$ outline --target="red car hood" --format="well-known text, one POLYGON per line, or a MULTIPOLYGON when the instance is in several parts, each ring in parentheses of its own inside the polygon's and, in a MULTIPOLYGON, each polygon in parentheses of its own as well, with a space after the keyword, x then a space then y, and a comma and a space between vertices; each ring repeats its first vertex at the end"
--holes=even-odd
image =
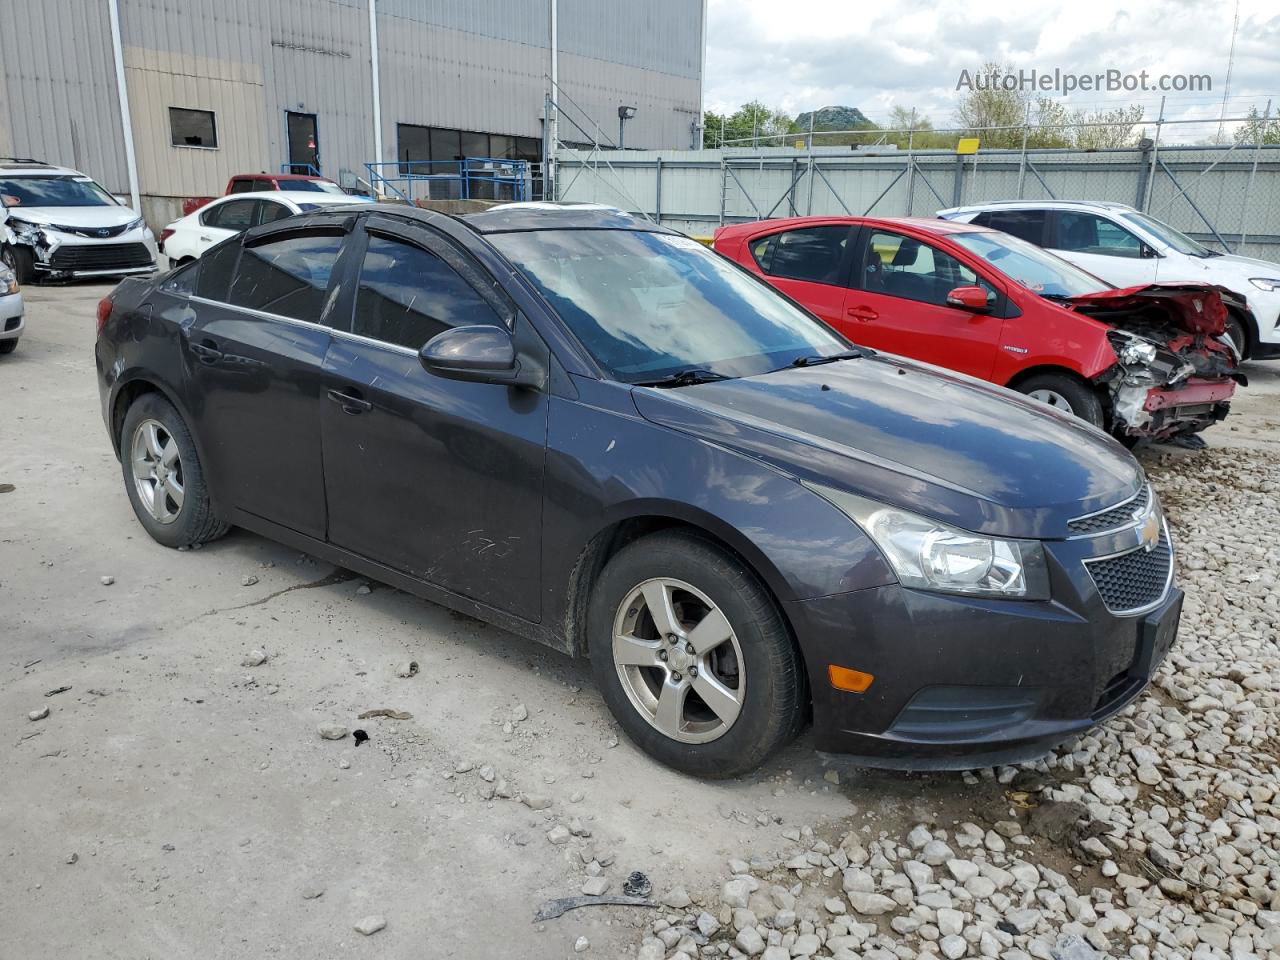
POLYGON ((1072 298, 1067 302, 1076 310, 1118 327, 1130 326, 1126 318, 1141 322, 1163 321, 1189 333, 1216 336, 1224 333, 1227 314, 1222 295, 1231 296, 1227 290, 1208 284, 1187 282, 1183 283, 1148 284, 1101 291, 1072 298))

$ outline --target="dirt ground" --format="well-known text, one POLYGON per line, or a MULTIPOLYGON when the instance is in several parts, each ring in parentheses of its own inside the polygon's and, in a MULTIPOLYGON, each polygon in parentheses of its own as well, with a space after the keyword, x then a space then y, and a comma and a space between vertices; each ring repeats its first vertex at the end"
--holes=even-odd
MULTIPOLYGON (((788 847, 783 831, 903 830, 921 818, 953 823, 999 803, 1002 789, 987 781, 842 769, 836 786, 805 736, 749 780, 702 783, 657 767, 619 736, 583 664, 376 583, 371 584, 242 530, 199 551, 175 552, 154 544, 135 521, 101 420, 93 366, 94 306, 109 286, 27 287, 28 328, 18 351, 0 364, 0 494, 0 957, 567 957, 581 935, 591 941, 588 956, 629 956, 654 914, 635 908, 588 908, 536 925, 533 912, 547 899, 578 894, 593 853, 617 888, 636 869, 651 877, 656 891, 714 883, 729 857, 771 856, 788 847), (316 725, 332 722, 368 731, 368 742, 320 739, 316 725), (387 928, 367 938, 352 927, 369 914, 386 916, 387 928), (546 834, 557 823, 588 834, 554 845, 546 834), (408 711, 412 719, 357 718, 375 707, 408 711), (269 656, 262 666, 241 666, 255 647, 269 656), (482 798, 495 787, 530 800, 482 798), (398 678, 396 666, 413 659, 417 676, 398 678), (30 722, 27 713, 48 706, 48 718, 30 722)), ((1280 362, 1248 367, 1252 381, 1228 422, 1209 432, 1210 445, 1280 449, 1280 362)))

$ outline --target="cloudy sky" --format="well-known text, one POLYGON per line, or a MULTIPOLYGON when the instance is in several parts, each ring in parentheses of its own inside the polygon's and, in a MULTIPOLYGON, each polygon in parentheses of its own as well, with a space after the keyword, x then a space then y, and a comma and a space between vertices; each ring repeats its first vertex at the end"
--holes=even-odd
MULTIPOLYGON (((873 120, 884 119, 895 104, 920 110, 939 127, 951 124, 959 75, 990 60, 1025 68, 1093 73, 1112 68, 1133 73, 1146 69, 1152 74, 1210 74, 1214 92, 1169 94, 1169 116, 1217 118, 1225 86, 1235 0, 1025 0, 1001 4, 980 4, 967 0, 901 0, 879 3, 862 0, 709 0, 706 107, 723 112, 755 98, 794 113, 833 104, 857 106, 873 120)), ((1280 5, 1274 0, 1241 0, 1228 114, 1243 114, 1250 103, 1262 106, 1270 95, 1280 108, 1280 5)), ((1138 93, 1075 93, 1063 99, 1068 106, 1090 109, 1140 101, 1152 120, 1159 112, 1160 92, 1138 93)), ((1181 130, 1192 140, 1213 133, 1210 127, 1181 130)))

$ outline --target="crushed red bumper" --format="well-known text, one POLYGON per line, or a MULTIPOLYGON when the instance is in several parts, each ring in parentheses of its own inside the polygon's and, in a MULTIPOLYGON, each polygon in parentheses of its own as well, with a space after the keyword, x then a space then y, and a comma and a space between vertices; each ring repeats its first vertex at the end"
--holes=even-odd
POLYGON ((1144 405, 1144 409, 1151 412, 1192 405, 1213 404, 1230 400, 1235 393, 1236 383, 1231 380, 1203 380, 1192 378, 1179 387, 1169 388, 1154 387, 1149 390, 1144 405))

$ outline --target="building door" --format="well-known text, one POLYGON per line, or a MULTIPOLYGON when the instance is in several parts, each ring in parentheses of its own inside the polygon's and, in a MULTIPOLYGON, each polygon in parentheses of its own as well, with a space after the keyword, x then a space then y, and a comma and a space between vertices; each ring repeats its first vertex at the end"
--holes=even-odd
POLYGON ((316 115, 286 111, 287 125, 289 172, 300 174, 318 174, 320 169, 316 115))

